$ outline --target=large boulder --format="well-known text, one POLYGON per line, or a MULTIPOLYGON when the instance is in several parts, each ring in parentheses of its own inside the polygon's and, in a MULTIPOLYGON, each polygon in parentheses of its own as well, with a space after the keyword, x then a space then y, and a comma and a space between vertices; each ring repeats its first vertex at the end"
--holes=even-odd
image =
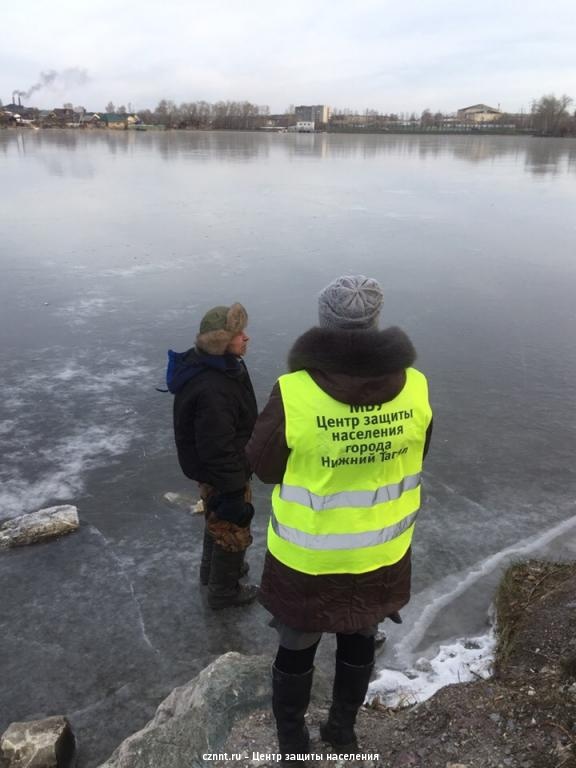
POLYGON ((100 768, 181 768, 184 764, 189 768, 197 768, 208 764, 202 755, 215 753, 227 737, 235 718, 271 702, 270 671, 271 662, 269 656, 244 656, 235 652, 230 652, 221 656, 189 683, 173 690, 159 706, 153 719, 142 729, 125 740, 113 754, 100 768))
POLYGON ((79 528, 78 512, 76 507, 71 505, 61 505, 42 509, 38 511, 10 519, 0 525, 0 549, 27 545, 69 533, 79 528))
POLYGON ((66 718, 57 716, 35 721, 12 723, 0 739, 0 765, 4 768, 68 768, 72 763, 75 752, 75 739, 69 724, 66 718))

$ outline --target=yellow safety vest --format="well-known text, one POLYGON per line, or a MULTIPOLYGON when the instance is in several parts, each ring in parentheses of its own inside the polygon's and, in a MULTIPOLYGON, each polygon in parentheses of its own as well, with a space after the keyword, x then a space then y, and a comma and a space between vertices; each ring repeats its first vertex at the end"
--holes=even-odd
POLYGON ((305 370, 281 376, 279 381, 285 413, 286 440, 290 453, 282 484, 275 486, 272 496, 272 512, 267 539, 269 551, 282 563, 301 572, 312 574, 368 572, 399 561, 409 548, 420 503, 420 489, 425 436, 432 414, 428 399, 427 379, 419 370, 410 367, 406 372, 406 382, 401 392, 391 402, 369 406, 351 406, 333 399, 318 386, 305 370))

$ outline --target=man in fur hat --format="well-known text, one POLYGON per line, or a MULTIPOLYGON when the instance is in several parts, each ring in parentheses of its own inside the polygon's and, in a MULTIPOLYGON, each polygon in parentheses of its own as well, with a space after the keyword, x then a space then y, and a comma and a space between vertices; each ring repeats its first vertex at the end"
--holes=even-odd
POLYGON ((409 337, 398 327, 377 330, 383 294, 377 281, 360 275, 339 277, 327 286, 319 296, 319 326, 306 331, 295 343, 288 357, 289 374, 281 376, 258 420, 246 454, 261 481, 275 484, 259 600, 274 615, 271 624, 279 634, 279 645, 273 668, 273 707, 282 759, 308 751, 309 737, 304 718, 310 698, 315 653, 323 632, 336 633, 337 647, 332 703, 326 723, 321 725, 321 737, 339 752, 357 752, 355 720, 366 694, 374 661, 375 634, 379 623, 388 617, 398 621, 397 613, 410 598, 410 543, 419 506, 422 464, 430 439, 432 418, 425 375, 413 367, 416 355, 409 337))
POLYGON ((186 476, 198 482, 204 503, 206 519, 200 575, 201 584, 208 585, 208 605, 214 609, 250 603, 256 598, 257 586, 239 584, 239 580, 247 571, 244 554, 252 539, 249 528, 254 511, 250 501, 249 481, 250 471, 244 451, 257 417, 257 405, 249 375, 243 360, 249 339, 245 331, 248 319, 242 304, 236 303, 229 307, 219 305, 209 310, 202 319, 195 347, 180 355, 173 352, 168 374, 168 389, 175 394, 173 411, 175 438, 180 466, 186 476))

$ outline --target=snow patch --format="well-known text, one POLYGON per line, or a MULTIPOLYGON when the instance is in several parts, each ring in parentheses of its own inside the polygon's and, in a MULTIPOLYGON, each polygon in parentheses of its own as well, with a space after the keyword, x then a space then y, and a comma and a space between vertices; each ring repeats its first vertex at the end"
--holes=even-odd
POLYGON ((492 628, 487 634, 477 637, 457 640, 450 644, 441 645, 436 656, 432 659, 420 658, 407 671, 382 670, 375 681, 369 686, 368 699, 378 698, 383 705, 392 708, 406 707, 428 699, 441 688, 447 685, 488 678, 491 674, 496 644, 495 630, 492 628))

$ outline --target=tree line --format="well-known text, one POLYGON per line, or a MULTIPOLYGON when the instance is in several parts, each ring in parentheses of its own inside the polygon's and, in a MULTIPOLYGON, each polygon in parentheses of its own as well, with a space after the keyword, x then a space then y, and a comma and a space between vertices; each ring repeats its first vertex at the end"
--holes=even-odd
MULTIPOLYGON (((145 109, 135 112, 143 122, 152 125, 163 125, 169 128, 194 129, 230 129, 243 130, 260 128, 268 122, 271 116, 267 105, 256 105, 248 101, 220 101, 212 103, 203 100, 178 104, 170 100, 162 99, 154 110, 145 109)), ((547 94, 534 101, 527 112, 515 113, 505 113, 488 124, 495 128, 505 128, 551 136, 576 135, 576 112, 571 111, 572 99, 566 95, 557 97, 553 94, 547 94)), ((373 109, 367 109, 360 113, 349 108, 333 109, 329 125, 323 127, 336 129, 347 125, 354 129, 385 129, 398 124, 411 126, 415 129, 434 130, 445 129, 457 120, 452 114, 424 109, 419 116, 414 113, 381 113, 373 109)), ((290 105, 283 114, 274 116, 275 123, 287 127, 295 123, 294 106, 290 105)), ((115 106, 112 101, 106 105, 106 113, 135 114, 131 104, 115 106)), ((64 107, 84 113, 84 108, 65 103, 64 107)), ((2 105, 0 100, 0 114, 2 105)))
POLYGON ((251 129, 260 127, 265 124, 269 116, 269 107, 252 104, 247 101, 220 101, 212 104, 206 101, 184 102, 179 105, 172 101, 163 99, 159 103, 155 110, 144 109, 137 112, 138 117, 146 124, 159 124, 164 125, 168 128, 195 129, 207 128, 220 129, 251 129))
MULTIPOLYGON (((213 103, 205 101, 184 102, 178 105, 174 101, 163 99, 154 110, 146 109, 136 112, 144 123, 164 125, 168 128, 212 129, 252 129, 262 127, 270 118, 269 106, 255 105, 248 101, 220 101, 213 103)), ((492 125, 533 132, 550 136, 576 135, 576 113, 569 111, 573 100, 565 95, 558 97, 548 93, 533 102, 529 111, 520 113, 503 113, 492 125)), ((373 109, 366 109, 360 114, 349 108, 333 109, 330 124, 335 126, 349 119, 366 128, 385 127, 395 123, 410 123, 425 129, 432 128, 442 129, 454 118, 453 114, 426 109, 418 116, 414 113, 381 113, 373 109)), ((291 104, 282 116, 282 124, 287 126, 295 123, 294 108, 291 104)), ((111 102, 107 107, 107 111, 125 113, 127 109, 123 106, 116 110, 111 102)))

